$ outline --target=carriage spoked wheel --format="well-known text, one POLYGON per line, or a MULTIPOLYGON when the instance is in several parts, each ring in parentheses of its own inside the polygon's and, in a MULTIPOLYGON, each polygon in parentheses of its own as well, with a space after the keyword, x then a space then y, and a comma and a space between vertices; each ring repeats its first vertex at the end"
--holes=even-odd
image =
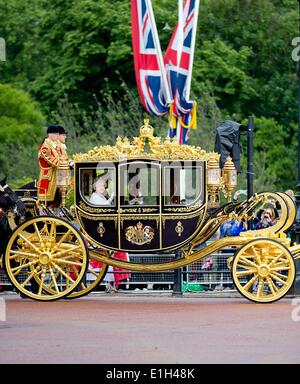
POLYGON ((232 274, 233 280, 238 291, 245 297, 252 301, 259 303, 270 303, 278 300, 284 296, 293 285, 295 278, 295 264, 293 256, 285 246, 277 241, 268 239, 256 239, 246 244, 237 251, 232 264, 232 274))
POLYGON ((73 299, 82 297, 88 294, 94 290, 97 286, 101 284, 107 272, 108 268, 108 264, 102 264, 98 257, 99 254, 109 257, 108 251, 102 250, 93 250, 89 252, 89 264, 84 278, 82 281, 71 294, 67 296, 67 299, 73 299))
POLYGON ((69 295, 79 285, 85 274, 88 264, 88 250, 84 239, 80 232, 68 222, 60 218, 47 216, 42 216, 30 219, 15 229, 11 236, 6 250, 4 263, 7 274, 11 282, 15 287, 19 291, 26 296, 39 301, 51 301, 59 299, 69 295))

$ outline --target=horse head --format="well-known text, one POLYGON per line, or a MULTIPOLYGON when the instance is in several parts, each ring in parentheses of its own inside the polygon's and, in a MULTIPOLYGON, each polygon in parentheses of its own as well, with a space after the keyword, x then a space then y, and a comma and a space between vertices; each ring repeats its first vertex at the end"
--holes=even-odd
POLYGON ((0 181, 0 188, 3 188, 6 184, 7 177, 8 176, 4 177, 4 179, 0 181))
POLYGON ((26 213, 26 208, 24 204, 19 198, 16 194, 6 183, 7 177, 4 178, 4 179, 0 181, 0 206, 1 207, 5 214, 8 210, 14 209, 14 213, 18 216, 22 216, 26 213))

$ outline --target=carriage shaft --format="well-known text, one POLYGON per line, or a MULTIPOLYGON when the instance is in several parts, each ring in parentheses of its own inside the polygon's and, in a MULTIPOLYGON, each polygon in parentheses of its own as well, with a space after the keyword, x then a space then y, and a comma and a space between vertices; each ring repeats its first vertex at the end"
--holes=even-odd
POLYGON ((97 254, 92 251, 90 251, 94 258, 106 264, 116 267, 125 269, 130 271, 143 272, 160 272, 175 269, 181 268, 198 261, 223 248, 229 246, 240 246, 247 242, 247 238, 237 237, 232 237, 230 238, 224 238, 214 242, 208 245, 204 248, 194 251, 190 254, 183 252, 183 257, 179 259, 175 260, 171 262, 163 263, 142 264, 127 262, 118 260, 97 254))

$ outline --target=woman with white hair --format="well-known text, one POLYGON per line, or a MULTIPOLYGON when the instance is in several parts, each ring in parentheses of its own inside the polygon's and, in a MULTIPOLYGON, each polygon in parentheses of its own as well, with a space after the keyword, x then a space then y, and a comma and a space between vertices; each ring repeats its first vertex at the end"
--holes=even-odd
POLYGON ((90 199, 90 203, 92 204, 101 206, 102 205, 111 205, 113 202, 114 196, 114 192, 109 198, 108 190, 107 192, 108 185, 110 178, 111 177, 107 175, 103 175, 96 178, 93 185, 94 191, 91 196, 90 199))

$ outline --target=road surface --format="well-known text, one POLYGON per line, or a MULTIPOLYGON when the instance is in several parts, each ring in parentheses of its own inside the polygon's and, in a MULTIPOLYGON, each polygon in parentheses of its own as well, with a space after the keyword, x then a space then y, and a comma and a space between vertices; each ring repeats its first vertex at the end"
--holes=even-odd
POLYGON ((1 346, 0 363, 62 363, 139 364, 238 363, 300 363, 300 299, 283 299, 277 303, 266 305, 254 304, 241 297, 227 298, 203 298, 193 294, 182 297, 175 297, 168 295, 101 294, 100 293, 72 301, 63 300, 51 303, 42 303, 22 299, 15 295, 0 295, 1 308, 6 307, 6 321, 0 321, 0 340, 1 346))

